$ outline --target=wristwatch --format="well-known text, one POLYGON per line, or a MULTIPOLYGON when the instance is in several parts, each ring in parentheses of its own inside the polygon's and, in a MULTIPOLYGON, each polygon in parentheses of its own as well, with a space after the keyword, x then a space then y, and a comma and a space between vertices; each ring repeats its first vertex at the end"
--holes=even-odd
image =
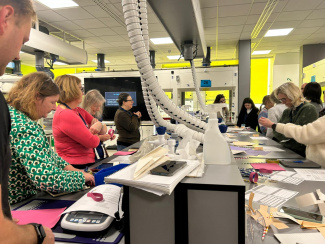
POLYGON ((275 123, 273 124, 271 125, 273 126, 271 126, 274 131, 275 131, 276 127, 277 124, 275 123))
POLYGON ((37 234, 38 244, 42 244, 46 236, 45 230, 44 229, 42 225, 40 224, 35 223, 31 223, 29 224, 33 225, 37 234))

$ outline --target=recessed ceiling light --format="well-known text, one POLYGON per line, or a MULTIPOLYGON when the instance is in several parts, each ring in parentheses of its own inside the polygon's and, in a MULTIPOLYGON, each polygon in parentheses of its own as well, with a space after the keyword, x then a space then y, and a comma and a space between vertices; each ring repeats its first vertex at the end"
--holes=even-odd
POLYGON ((68 65, 68 64, 63 62, 57 61, 55 61, 54 64, 57 65, 68 65))
POLYGON ((50 8, 54 9, 59 8, 66 8, 79 6, 78 4, 71 0, 54 0, 56 1, 50 0, 36 0, 39 2, 45 5, 50 8))
MULTIPOLYGON (((104 63, 110 63, 110 61, 104 60, 104 63)), ((97 60, 92 60, 92 62, 97 63, 97 60)))
POLYGON ((157 45, 158 43, 158 45, 161 44, 169 44, 173 43, 172 39, 170 37, 167 37, 163 38, 151 38, 150 40, 152 43, 157 45))
POLYGON ((183 59, 183 57, 180 58, 180 55, 177 55, 173 56, 167 56, 168 59, 173 60, 183 59))
POLYGON ((293 29, 294 28, 286 28, 284 29, 278 29, 268 30, 264 37, 280 36, 284 36, 289 34, 293 29))
POLYGON ((257 55, 268 54, 272 51, 270 50, 262 50, 258 51, 255 51, 251 54, 253 55, 257 55))

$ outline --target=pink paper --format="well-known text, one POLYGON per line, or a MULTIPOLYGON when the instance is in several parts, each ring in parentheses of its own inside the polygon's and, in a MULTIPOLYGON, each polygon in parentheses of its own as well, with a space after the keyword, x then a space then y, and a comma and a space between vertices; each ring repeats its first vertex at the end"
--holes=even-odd
POLYGON ((284 171, 286 170, 279 165, 280 164, 272 163, 251 163, 251 165, 254 169, 258 170, 261 169, 265 169, 275 171, 284 171))
POLYGON ((53 209, 32 210, 21 210, 11 211, 13 219, 14 218, 19 219, 18 225, 23 225, 31 223, 36 223, 41 224, 49 228, 53 228, 59 220, 66 207, 65 208, 53 209))
POLYGON ((132 151, 133 152, 124 151, 119 151, 113 154, 114 155, 119 156, 123 156, 130 155, 136 152, 132 151))

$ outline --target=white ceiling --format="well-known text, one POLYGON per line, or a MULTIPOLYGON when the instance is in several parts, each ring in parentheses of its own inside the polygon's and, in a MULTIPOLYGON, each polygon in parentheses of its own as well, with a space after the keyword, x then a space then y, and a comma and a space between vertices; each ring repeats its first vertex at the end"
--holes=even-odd
MULTIPOLYGON (((104 53, 106 58, 110 63, 105 65, 112 70, 124 70, 137 69, 129 42, 123 18, 121 0, 73 0, 80 5, 75 8, 57 9, 53 10, 35 1, 35 7, 39 19, 44 22, 84 41, 89 60, 88 64, 83 66, 95 67, 97 65, 90 60, 96 59, 96 53, 104 53)), ((325 43, 325 0, 278 0, 274 9, 256 38, 251 41, 256 44, 251 50, 272 50, 268 56, 273 56, 279 53, 297 53, 302 45, 309 44, 325 43), (287 37, 263 37, 267 30, 276 28, 295 28, 287 37)), ((236 59, 236 47, 239 40, 246 40, 251 38, 251 34, 269 0, 200 0, 206 44, 211 47, 211 61, 221 60, 236 59)), ((160 45, 151 44, 151 49, 156 50, 156 68, 160 68, 162 64, 177 62, 167 59, 167 55, 179 55, 179 52, 174 44, 160 45)), ((149 38, 166 37, 169 35, 152 10, 148 6, 149 38)), ((35 58, 28 54, 22 54, 21 59, 23 64, 35 66, 35 58)), ((83 48, 82 41, 70 43, 81 48, 83 48)), ((201 65, 202 58, 196 62, 201 65)), ((56 30, 49 28, 50 32, 56 30)), ((54 66, 61 69, 61 66, 54 66)), ((60 33, 50 33, 60 35, 60 33)))

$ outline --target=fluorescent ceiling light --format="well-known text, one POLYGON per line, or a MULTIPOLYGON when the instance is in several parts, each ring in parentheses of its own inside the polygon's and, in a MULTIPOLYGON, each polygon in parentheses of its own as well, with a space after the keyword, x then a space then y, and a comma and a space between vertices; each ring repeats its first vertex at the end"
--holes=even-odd
MULTIPOLYGON (((104 60, 104 63, 110 63, 110 61, 104 60)), ((92 62, 97 63, 97 60, 92 60, 92 62)))
POLYGON ((167 37, 163 38, 151 38, 150 40, 152 43, 157 45, 158 43, 158 45, 161 44, 169 44, 173 43, 172 39, 170 37, 167 37))
POLYGON ((264 37, 280 36, 284 36, 289 34, 293 29, 294 28, 287 28, 285 29, 278 29, 268 30, 264 37))
POLYGON ((180 58, 180 55, 177 55, 173 56, 167 56, 168 59, 173 60, 183 59, 183 57, 180 58))
POLYGON ((45 5, 50 8, 54 9, 59 8, 66 8, 79 6, 78 4, 71 0, 36 0, 39 2, 45 5))
POLYGON ((54 64, 57 65, 68 65, 68 64, 63 62, 57 61, 55 61, 54 64))
POLYGON ((262 50, 258 51, 255 51, 251 54, 253 55, 257 55, 268 54, 272 51, 270 50, 262 50))

